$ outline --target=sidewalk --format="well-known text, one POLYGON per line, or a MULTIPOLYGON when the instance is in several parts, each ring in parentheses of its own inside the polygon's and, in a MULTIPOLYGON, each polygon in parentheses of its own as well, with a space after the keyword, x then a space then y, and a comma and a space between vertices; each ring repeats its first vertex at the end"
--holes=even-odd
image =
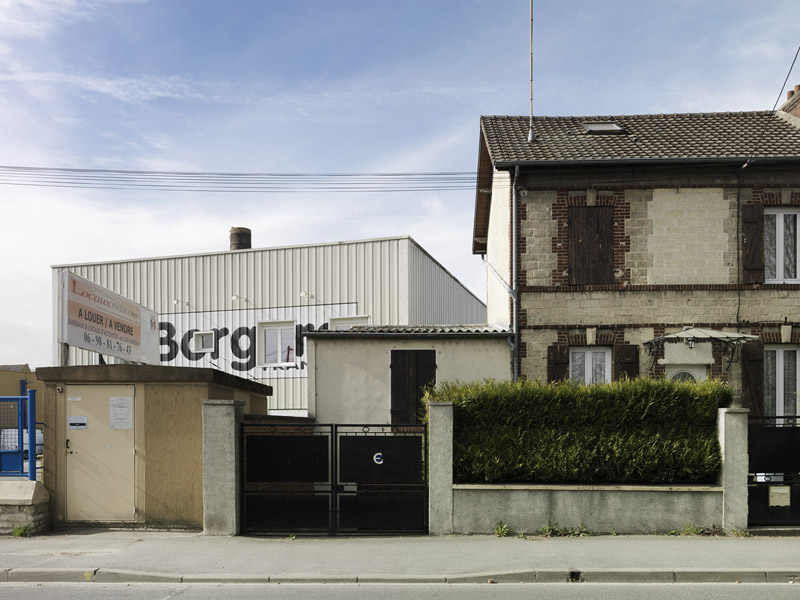
POLYGON ((491 536, 304 538, 207 537, 200 534, 135 530, 114 531, 87 528, 29 538, 0 537, 0 581, 115 582, 315 582, 405 582, 448 583, 604 581, 623 582, 800 582, 800 538, 778 537, 735 538, 731 537, 609 536, 578 538, 498 538, 491 536))

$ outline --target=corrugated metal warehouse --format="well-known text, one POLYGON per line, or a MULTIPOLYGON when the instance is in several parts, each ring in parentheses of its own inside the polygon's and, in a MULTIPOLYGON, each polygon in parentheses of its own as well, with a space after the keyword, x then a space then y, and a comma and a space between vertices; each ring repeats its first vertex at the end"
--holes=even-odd
MULTIPOLYGON (((225 252, 109 262, 53 266, 54 306, 62 271, 70 271, 159 313, 160 355, 161 365, 211 367, 273 386, 274 390, 269 407, 272 413, 288 411, 301 415, 307 408, 307 370, 304 331, 345 328, 355 325, 433 325, 485 323, 486 306, 409 236, 293 247, 249 249, 249 229, 247 233, 246 247, 225 252)), ((72 347, 61 357, 54 331, 54 364, 82 365, 98 363, 98 354, 72 347)), ((233 229, 231 248, 237 248, 236 239, 233 229)))

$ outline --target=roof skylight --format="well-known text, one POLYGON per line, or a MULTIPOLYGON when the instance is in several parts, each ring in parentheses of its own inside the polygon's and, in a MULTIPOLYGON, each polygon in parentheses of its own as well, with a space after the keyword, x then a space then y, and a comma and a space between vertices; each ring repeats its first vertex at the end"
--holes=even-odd
POLYGON ((586 134, 601 135, 623 134, 627 132, 615 123, 610 121, 588 121, 580 123, 586 130, 586 134))

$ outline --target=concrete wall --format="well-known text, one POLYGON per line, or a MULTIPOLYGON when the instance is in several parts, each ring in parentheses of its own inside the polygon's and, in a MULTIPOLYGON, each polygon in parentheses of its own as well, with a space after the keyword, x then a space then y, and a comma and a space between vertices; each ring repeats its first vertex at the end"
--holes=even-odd
POLYGON ((533 534, 549 523, 565 527, 578 527, 583 525, 592 533, 623 533, 628 534, 661 533, 679 529, 688 524, 710 525, 722 523, 722 488, 702 486, 573 486, 517 485, 453 485, 453 527, 455 533, 491 533, 498 522, 502 521, 516 532, 533 534))
POLYGON ((436 381, 476 381, 488 378, 508 379, 511 374, 509 347, 505 337, 476 337, 451 339, 447 337, 421 337, 414 339, 383 337, 376 339, 366 339, 362 337, 324 339, 320 337, 308 338, 313 368, 309 380, 309 411, 320 423, 391 423, 391 353, 392 349, 413 350, 436 349, 436 381))
POLYGON ((549 524, 557 524, 561 527, 585 527, 593 533, 661 533, 681 529, 684 525, 720 526, 728 530, 747 528, 747 411, 742 409, 720 409, 718 416, 718 432, 722 453, 720 485, 595 485, 453 484, 452 471, 453 449, 453 403, 430 403, 429 408, 429 462, 431 466, 429 498, 429 528, 432 535, 455 533, 491 533, 500 520, 519 533, 532 533, 549 524))

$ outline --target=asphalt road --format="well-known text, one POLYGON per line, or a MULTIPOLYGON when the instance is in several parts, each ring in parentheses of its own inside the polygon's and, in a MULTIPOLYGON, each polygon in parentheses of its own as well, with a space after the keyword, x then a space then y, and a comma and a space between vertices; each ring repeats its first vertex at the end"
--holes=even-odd
POLYGON ((531 584, 287 584, 191 584, 173 585, 151 584, 21 584, 1 583, 0 588, 0 600, 153 600, 221 600, 245 598, 337 600, 363 599, 380 600, 386 599, 417 600, 424 598, 474 600, 490 597, 494 600, 539 598, 550 600, 572 599, 625 600, 655 600, 679 598, 693 600, 749 600, 753 598, 776 600, 796 600, 800 594, 800 584, 591 584, 586 583, 558 584, 535 583, 531 584))

